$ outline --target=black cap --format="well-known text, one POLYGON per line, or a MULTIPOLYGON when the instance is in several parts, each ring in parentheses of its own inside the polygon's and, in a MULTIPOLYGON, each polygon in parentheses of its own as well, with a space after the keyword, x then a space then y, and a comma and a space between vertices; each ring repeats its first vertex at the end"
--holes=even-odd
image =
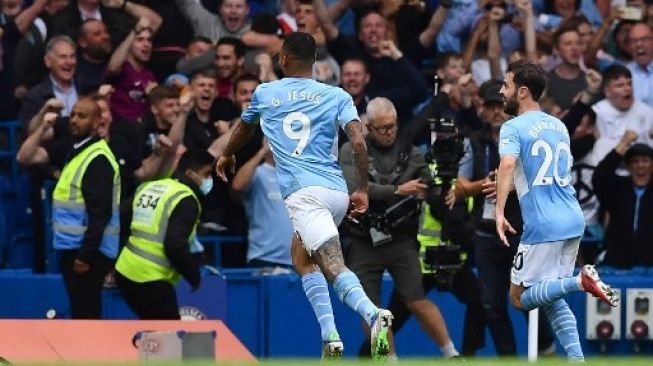
POLYGON ((626 152, 624 156, 624 162, 629 163, 633 158, 641 156, 645 156, 649 157, 653 160, 653 148, 646 144, 642 143, 638 143, 631 146, 626 152))
POLYGON ((492 103, 504 103, 504 97, 499 92, 502 86, 502 82, 495 80, 488 80, 481 85, 479 89, 479 95, 483 101, 483 104, 492 103))

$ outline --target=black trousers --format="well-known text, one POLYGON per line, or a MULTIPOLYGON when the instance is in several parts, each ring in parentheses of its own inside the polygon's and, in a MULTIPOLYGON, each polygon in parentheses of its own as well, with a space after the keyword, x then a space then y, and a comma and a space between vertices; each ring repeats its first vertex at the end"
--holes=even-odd
MULTIPOLYGON (((479 274, 481 289, 481 296, 487 319, 488 325, 494 341, 498 355, 516 355, 516 348, 514 330, 508 312, 508 295, 510 284, 510 272, 517 247, 516 243, 508 247, 504 246, 498 237, 478 235, 476 246, 476 264, 479 274)), ((542 351, 551 345, 554 341, 545 313, 540 311, 539 318, 538 350, 542 351)), ((523 313, 528 320, 527 311, 523 313)))
POLYGON ((116 284, 121 294, 132 311, 142 320, 180 320, 179 310, 175 288, 172 284, 166 281, 155 281, 140 283, 135 282, 125 277, 120 272, 116 272, 116 284))
MULTIPOLYGON (((463 355, 470 356, 474 355, 476 351, 485 346, 485 340, 484 333, 486 324, 485 315, 480 296, 478 280, 469 266, 465 265, 462 269, 453 276, 452 282, 450 288, 445 290, 451 291, 454 296, 462 303, 466 305, 464 318, 463 339, 461 351, 463 355)), ((393 333, 398 333, 399 331, 412 315, 410 311, 394 290, 393 290, 388 308, 394 316, 394 320, 392 326, 393 333)), ((432 274, 424 274, 422 277, 422 283, 425 294, 439 286, 440 282, 436 281, 436 276, 432 274)))
POLYGON ((104 280, 107 274, 113 267, 113 260, 99 253, 90 265, 90 269, 86 273, 80 274, 76 273, 73 269, 78 250, 66 250, 61 251, 60 264, 60 269, 68 295, 71 311, 71 318, 76 319, 102 319, 102 292, 104 280))

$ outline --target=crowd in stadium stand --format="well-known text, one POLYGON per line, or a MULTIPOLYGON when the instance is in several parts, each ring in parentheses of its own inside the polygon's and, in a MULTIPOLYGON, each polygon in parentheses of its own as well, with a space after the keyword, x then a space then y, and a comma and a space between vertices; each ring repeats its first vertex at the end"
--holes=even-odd
MULTIPOLYGON (((602 242, 601 250, 585 250, 579 260, 624 268, 653 265, 653 182, 653 4, 648 0, 371 0, 0 0, 0 121, 20 120, 26 139, 49 122, 52 129, 39 138, 49 157, 47 164, 29 164, 35 213, 41 205, 42 182, 58 178, 72 142, 68 118, 79 97, 91 95, 103 102, 103 124, 121 168, 121 203, 129 205, 139 182, 154 174, 147 169, 164 145, 179 139, 171 165, 187 150, 200 149, 218 157, 257 85, 283 78, 276 59, 285 35, 297 31, 310 33, 319 45, 312 77, 349 92, 364 123, 368 101, 384 96, 396 107, 399 141, 424 148, 430 139, 428 118, 435 114, 452 118, 460 131, 470 138, 489 130, 502 99, 487 89, 500 88, 508 63, 522 58, 536 62, 546 71, 549 83, 541 104, 544 111, 561 119, 569 129, 574 159, 574 182, 586 219, 586 241, 602 242), (433 99, 434 75, 438 76, 438 100, 433 99), (56 120, 45 118, 55 112, 56 120)), ((267 187, 255 179, 273 179, 268 172, 252 172, 258 164, 271 164, 261 131, 237 155, 237 170, 248 164, 248 174, 233 187, 215 177, 212 191, 202 198, 201 231, 250 235, 249 252, 235 250, 222 259, 226 265, 290 265, 289 245, 274 245, 291 232, 287 222, 277 223, 278 215, 266 215, 256 210, 280 208, 264 201, 282 202, 278 192, 251 193, 250 187, 267 187), (279 236, 265 235, 275 228, 284 231, 279 236)), ((42 225, 37 226, 37 241, 43 240, 42 225)), ((340 147, 347 137, 340 133, 340 147)))

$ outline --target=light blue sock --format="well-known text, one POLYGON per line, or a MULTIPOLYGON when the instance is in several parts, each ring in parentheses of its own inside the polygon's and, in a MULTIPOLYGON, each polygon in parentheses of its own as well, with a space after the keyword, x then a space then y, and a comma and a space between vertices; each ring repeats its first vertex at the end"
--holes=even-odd
POLYGON ((330 341, 334 332, 337 336, 337 331, 334 319, 333 312, 328 289, 328 284, 324 276, 321 272, 312 272, 302 276, 302 285, 305 293, 313 309, 320 326, 322 341, 330 341))
POLYGON ((580 344, 576 319, 565 300, 560 299, 550 304, 545 305, 542 307, 557 337, 567 354, 569 360, 574 361, 584 361, 584 356, 580 344))
POLYGON ((581 285, 577 277, 572 277, 555 280, 546 280, 538 283, 530 287, 523 292, 520 299, 523 309, 528 311, 549 304, 551 304, 565 296, 567 294, 574 292, 582 291, 581 285))
POLYGON ((334 282, 334 288, 340 300, 364 318, 368 325, 370 325, 378 310, 378 308, 373 304, 364 291, 357 276, 352 272, 348 271, 342 273, 337 276, 334 282))

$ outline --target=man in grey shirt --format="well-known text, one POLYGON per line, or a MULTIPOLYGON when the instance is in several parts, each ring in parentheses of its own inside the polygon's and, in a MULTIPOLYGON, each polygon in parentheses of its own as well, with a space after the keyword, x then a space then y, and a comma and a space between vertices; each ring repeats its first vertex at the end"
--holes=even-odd
POLYGON ((176 3, 183 15, 187 18, 193 29, 196 36, 204 36, 216 43, 221 37, 229 36, 239 38, 245 33, 249 31, 251 26, 251 22, 247 17, 250 9, 247 0, 222 0, 218 9, 219 16, 212 13, 203 7, 199 0, 176 0, 176 3))

